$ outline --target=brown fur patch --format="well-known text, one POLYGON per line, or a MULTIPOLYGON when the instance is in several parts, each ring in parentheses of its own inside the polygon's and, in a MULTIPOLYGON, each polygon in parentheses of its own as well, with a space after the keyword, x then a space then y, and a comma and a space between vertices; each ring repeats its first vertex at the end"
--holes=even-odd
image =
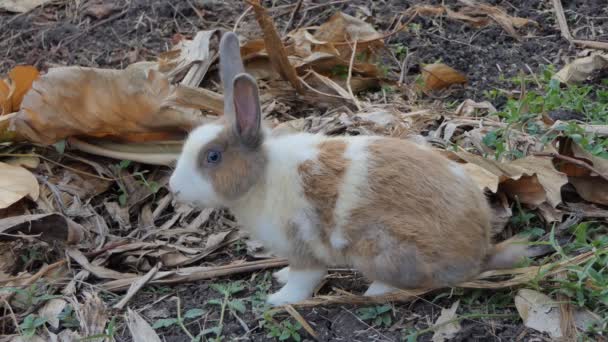
POLYGON ((400 139, 382 138, 369 143, 369 168, 368 175, 369 191, 362 194, 363 204, 352 211, 349 222, 343 229, 352 242, 346 250, 347 255, 366 276, 400 288, 443 286, 463 281, 478 273, 490 248, 490 208, 483 194, 472 181, 457 176, 450 170, 448 160, 436 153, 422 149, 411 143, 400 139))
POLYGON ((243 145, 230 126, 226 124, 226 128, 215 139, 204 146, 199 150, 198 160, 199 170, 206 178, 210 179, 214 189, 219 195, 228 200, 234 200, 243 195, 263 178, 267 162, 267 157, 260 144, 255 148, 251 148, 243 145), (221 152, 222 156, 221 162, 217 164, 211 164, 207 162, 207 155, 209 150, 215 150, 221 152))
POLYGON ((349 164, 349 161, 345 159, 344 154, 347 145, 344 140, 332 139, 323 142, 318 145, 319 153, 317 161, 308 161, 300 165, 298 169, 301 178, 305 196, 312 204, 319 221, 322 240, 326 240, 334 226, 334 211, 338 197, 339 188, 342 184, 344 175, 349 164))

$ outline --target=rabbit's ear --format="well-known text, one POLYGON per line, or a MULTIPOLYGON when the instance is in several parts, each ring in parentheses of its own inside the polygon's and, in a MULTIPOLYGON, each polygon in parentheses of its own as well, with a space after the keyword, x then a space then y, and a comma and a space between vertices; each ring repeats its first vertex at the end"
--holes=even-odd
POLYGON ((241 59, 239 42, 237 36, 234 32, 226 32, 221 38, 219 51, 220 57, 220 75, 224 90, 224 115, 231 120, 234 121, 234 96, 233 81, 237 74, 244 73, 244 67, 241 59))
POLYGON ((237 134, 242 143, 246 146, 253 148, 258 147, 262 141, 261 118, 261 111, 258 90, 256 82, 254 78, 248 74, 243 73, 236 76, 233 83, 234 89, 235 128, 237 134))

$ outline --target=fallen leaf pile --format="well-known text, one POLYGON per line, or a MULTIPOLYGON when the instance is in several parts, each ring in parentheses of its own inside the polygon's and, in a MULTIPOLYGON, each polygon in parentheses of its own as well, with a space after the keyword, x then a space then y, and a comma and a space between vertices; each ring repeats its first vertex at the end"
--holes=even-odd
MULTIPOLYGON (((222 209, 196 209, 175 202, 167 187, 168 177, 188 131, 223 114, 223 100, 218 74, 218 47, 223 28, 200 31, 190 38, 177 34, 170 49, 151 61, 138 61, 121 70, 66 66, 40 71, 32 66, 16 66, 0 82, 0 306, 16 311, 4 317, 3 327, 14 317, 19 323, 41 318, 50 328, 44 334, 39 330, 32 340, 72 341, 102 334, 116 312, 125 313, 127 327, 135 341, 161 341, 151 325, 128 305, 146 285, 165 286, 255 272, 287 265, 287 260, 277 258, 239 231, 238 224, 222 209), (70 306, 80 325, 65 328, 57 318, 70 306), (30 304, 24 289, 52 295, 40 305, 30 304), (213 265, 224 250, 241 247, 237 259, 213 265), (100 292, 116 294, 110 309, 100 292)), ((467 75, 442 62, 422 61, 417 75, 396 75, 385 70, 386 39, 407 26, 397 24, 392 32, 380 32, 365 20, 335 10, 321 26, 299 27, 281 36, 268 9, 257 0, 246 0, 250 17, 258 23, 262 35, 240 41, 245 69, 259 80, 263 114, 274 135, 306 132, 333 135, 383 135, 407 139, 431 146, 466 170, 491 201, 494 212, 492 236, 504 238, 516 234, 507 228, 516 206, 538 211, 547 228, 574 214, 589 218, 608 217, 608 161, 590 152, 561 133, 547 143, 499 117, 493 103, 466 100, 449 110, 431 101, 417 103, 414 99, 468 84, 467 75), (506 150, 519 158, 501 156, 483 140, 497 130, 505 132, 506 150), (313 107, 318 115, 308 115, 299 109, 313 107)), ((564 275, 574 266, 581 266, 606 249, 582 252, 568 259, 509 270, 483 272, 477 279, 458 285, 463 288, 490 289, 522 287, 532 281, 548 283, 564 275)), ((521 29, 536 22, 509 15, 505 9, 467 0, 460 0, 460 7, 416 5, 403 14, 406 18, 443 16, 481 28, 496 23, 515 39, 522 40, 521 29)), ((514 301, 525 325, 557 339, 567 334, 558 321, 565 308, 539 292, 520 289, 514 301)), ((408 301, 430 292, 427 288, 370 298, 335 289, 328 295, 320 295, 294 306, 301 307, 331 304, 371 304, 386 301, 408 301)), ((562 83, 585 81, 593 72, 608 67, 606 54, 594 53, 572 62, 554 76, 562 83)), ((462 329, 458 317, 459 301, 443 310, 433 325, 433 341, 448 341, 462 329)), ((24 13, 48 1, 0 1, 0 9, 24 13)), ((86 15, 101 19, 113 14, 116 7, 93 2, 87 4, 86 15)), ((542 130, 553 131, 563 123, 536 117, 532 119, 542 130)), ((572 311, 576 322, 598 321, 584 310, 572 311)), ((314 337, 314 331, 292 306, 287 310, 314 337)), ((599 135, 608 135, 606 126, 584 125, 584 129, 599 135)))

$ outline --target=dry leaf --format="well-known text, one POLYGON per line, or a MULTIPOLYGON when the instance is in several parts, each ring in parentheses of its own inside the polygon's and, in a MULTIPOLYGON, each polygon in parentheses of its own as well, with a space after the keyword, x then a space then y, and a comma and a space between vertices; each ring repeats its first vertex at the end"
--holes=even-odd
POLYGON ((553 76, 553 78, 561 82, 570 84, 584 81, 595 72, 608 67, 608 53, 602 53, 598 52, 590 55, 591 56, 576 59, 564 67, 553 76))
POLYGON ((488 114, 492 114, 497 112, 496 108, 488 101, 476 102, 470 99, 467 99, 460 104, 454 113, 459 116, 472 116, 475 114, 476 110, 481 109, 487 111, 488 114))
POLYGON ((53 298, 46 302, 44 306, 40 310, 38 314, 41 318, 45 318, 50 325, 56 329, 59 327, 59 315, 67 305, 66 301, 60 298, 53 298))
POLYGON ((558 169, 568 175, 569 182, 575 187, 579 195, 587 201, 599 204, 608 205, 608 181, 604 178, 608 176, 608 160, 594 155, 587 151, 571 139, 561 139, 559 144, 560 150, 560 154, 572 158, 579 160, 588 164, 596 171, 604 176, 602 177, 589 169, 557 158, 553 161, 557 164, 558 169))
POLYGON ((219 30, 208 30, 206 31, 199 31, 192 40, 182 40, 170 51, 160 54, 158 64, 158 70, 166 75, 169 80, 175 83, 177 75, 183 75, 183 79, 180 83, 193 87, 197 87, 201 83, 217 53, 219 41, 219 30))
POLYGON ((520 289, 515 297, 515 305, 520 316, 526 326, 535 330, 548 333, 552 339, 559 338, 563 335, 560 326, 560 312, 559 305, 549 297, 539 292, 528 289, 520 289))
POLYGON ((511 36, 521 42, 521 37, 514 28, 520 28, 528 24, 532 24, 539 25, 535 21, 523 18, 510 16, 504 9, 477 2, 473 0, 460 0, 460 2, 469 6, 461 9, 461 13, 469 15, 486 15, 496 22, 498 24, 511 36))
POLYGON ((0 220, 0 233, 13 235, 22 234, 39 236, 41 240, 49 242, 58 241, 63 241, 69 244, 75 244, 80 242, 84 239, 86 232, 83 227, 69 219, 59 214, 46 214, 24 215, 5 218, 0 220))
POLYGON ((85 302, 82 306, 72 303, 77 318, 80 324, 80 330, 82 335, 87 336, 99 335, 104 333, 107 322, 109 318, 109 311, 103 302, 96 293, 91 293, 85 292, 83 295, 85 302))
POLYGON ((93 2, 87 2, 84 7, 83 15, 91 16, 97 19, 102 19, 108 16, 114 12, 119 10, 121 8, 117 4, 105 1, 106 0, 97 0, 93 2))
POLYGON ((461 12, 452 11, 446 7, 446 13, 449 18, 466 22, 472 26, 478 28, 484 27, 490 24, 490 19, 486 17, 477 17, 471 16, 461 12))
POLYGON ((184 131, 203 122, 202 118, 179 109, 189 105, 214 111, 216 99, 204 96, 207 91, 181 96, 179 90, 186 87, 173 87, 158 71, 150 70, 146 73, 138 69, 115 70, 75 67, 62 67, 53 69, 35 81, 31 90, 25 95, 19 114, 11 120, 11 128, 20 136, 34 142, 50 144, 72 135, 83 135, 100 137, 111 136, 125 140, 135 140, 150 139, 150 132, 153 139, 159 139, 163 135, 169 137, 183 137, 184 131))
POLYGON ((134 342, 161 342, 161 340, 152 327, 135 311, 129 308, 127 314, 127 324, 132 337, 134 342))
POLYGON ((298 93, 302 93, 303 89, 299 79, 295 70, 289 61, 287 53, 272 19, 268 14, 264 7, 261 5, 259 0, 246 0, 247 3, 252 6, 257 20, 264 34, 265 49, 271 53, 268 56, 275 70, 279 72, 284 79, 288 80, 298 93))
POLYGON ((463 165, 480 187, 484 187, 494 192, 502 192, 512 198, 517 197, 520 202, 535 207, 545 202, 555 208, 561 201, 561 187, 568 182, 566 175, 555 169, 550 159, 546 158, 531 156, 506 163, 502 163, 488 159, 466 152, 453 152, 443 151, 442 154, 455 161, 464 161, 477 165, 478 167, 463 165))
POLYGON ((456 312, 459 305, 459 301, 458 300, 452 304, 452 306, 448 309, 442 308, 441 314, 436 321, 434 325, 439 327, 434 329, 434 333, 432 337, 432 342, 442 342, 448 340, 452 338, 461 330, 461 326, 459 322, 455 321, 451 323, 446 324, 446 322, 456 319, 456 312))
POLYGON ((608 181, 599 177, 583 176, 581 177, 568 177, 569 181, 575 188, 580 196, 584 199, 590 202, 604 205, 608 205, 608 181))
POLYGON ((25 13, 37 7, 46 3, 50 2, 52 0, 0 0, 0 9, 2 9, 11 12, 25 13))
POLYGON ((422 79, 424 83, 424 90, 439 90, 447 87, 453 84, 464 84, 467 82, 467 78, 461 73, 443 63, 437 63, 424 66, 422 70, 422 79))
POLYGON ((0 163, 0 209, 6 208, 26 196, 36 201, 39 195, 39 187, 37 179, 30 171, 18 166, 14 166, 1 162, 0 163))
POLYGON ((39 76, 38 70, 32 66, 17 66, 9 72, 9 78, 4 81, 0 80, 0 115, 7 114, 18 111, 22 102, 25 93, 31 88, 33 83, 39 76))

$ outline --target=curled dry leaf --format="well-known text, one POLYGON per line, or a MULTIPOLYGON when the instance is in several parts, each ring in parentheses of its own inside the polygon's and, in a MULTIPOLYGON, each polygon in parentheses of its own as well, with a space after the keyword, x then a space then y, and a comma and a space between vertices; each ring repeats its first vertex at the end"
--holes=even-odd
POLYGON ((419 15, 422 16, 432 16, 447 15, 448 18, 464 22, 478 28, 488 26, 492 20, 499 25, 510 35, 517 40, 522 40, 516 30, 530 24, 539 25, 535 21, 528 19, 509 15, 503 8, 480 3, 473 0, 459 0, 465 6, 456 11, 452 10, 446 6, 437 6, 421 5, 410 8, 405 14, 409 16, 419 15))
POLYGON ((535 330, 548 333, 553 338, 560 338, 562 335, 560 324, 560 313, 559 304, 546 295, 536 291, 528 289, 520 289, 515 297, 515 305, 518 312, 526 326, 535 330))
POLYGON ((50 2, 52 0, 0 0, 0 9, 2 9, 11 12, 25 13, 37 7, 46 3, 50 2))
POLYGON ((103 334, 109 318, 109 310, 99 296, 95 293, 84 292, 84 299, 85 301, 83 305, 79 305, 74 308, 76 316, 80 324, 80 330, 82 335, 86 336, 90 336, 103 334))
POLYGON ((456 318, 456 312, 459 305, 459 301, 458 300, 452 304, 452 306, 448 309, 442 308, 441 313, 436 322, 435 321, 435 326, 439 326, 434 330, 434 333, 432 339, 433 342, 442 342, 448 340, 452 338, 461 330, 461 326, 459 322, 455 321, 451 323, 446 323, 453 320, 456 318))
POLYGON ((20 166, 15 166, 0 162, 0 209, 6 208, 26 196, 36 201, 39 195, 39 187, 37 179, 31 172, 20 166))
POLYGON ((51 144, 67 137, 76 135, 102 137, 110 136, 124 140, 157 140, 170 137, 182 137, 185 131, 201 123, 202 118, 180 109, 195 103, 203 109, 214 110, 214 104, 209 97, 199 96, 196 100, 191 96, 176 96, 180 88, 171 86, 167 80, 158 72, 154 70, 145 71, 137 68, 122 70, 115 70, 75 67, 62 67, 53 69, 35 81, 32 88, 24 97, 20 112, 11 121, 11 127, 19 136, 38 143, 51 144))
POLYGON ((75 244, 80 242, 84 239, 86 232, 83 227, 69 219, 59 214, 35 214, 33 215, 23 215, 0 219, 0 233, 13 235, 22 234, 39 236, 40 239, 47 242, 55 242, 60 241, 69 244, 75 244))
POLYGON ((452 160, 469 163, 461 166, 467 171, 480 187, 486 188, 495 193, 501 192, 512 198, 518 198, 519 202, 535 207, 547 202, 554 209, 561 201, 561 187, 568 182, 566 175, 556 170, 550 159, 546 158, 531 156, 506 163, 502 163, 466 152, 445 152, 440 152, 452 160))
POLYGON ((129 308, 127 314, 127 324, 132 337, 134 342, 161 342, 161 340, 149 323, 144 320, 137 312, 129 308))
POLYGON ((219 41, 219 30, 215 30, 199 31, 192 40, 181 39, 173 49, 160 55, 158 63, 158 70, 166 75, 168 79, 174 82, 179 75, 183 75, 182 83, 189 86, 196 87, 200 84, 206 74, 208 69, 216 57, 219 41))
POLYGON ((557 158, 553 161, 557 164, 558 169, 568 175, 568 180, 576 189, 578 193, 583 199, 597 204, 608 205, 608 167, 608 160, 594 155, 587 151, 571 139, 560 139, 560 154, 583 162, 591 166, 596 172, 570 162, 557 158))
POLYGON ((435 63, 424 66, 422 70, 422 79, 424 83, 424 90, 439 90, 447 87, 453 84, 465 84, 467 80, 466 76, 445 64, 441 63, 435 63))
POLYGON ((459 116, 473 116, 477 110, 485 110, 488 114, 492 114, 497 112, 496 108, 489 101, 477 102, 470 99, 467 99, 460 104, 454 113, 459 116))
POLYGON ((598 52, 590 54, 590 56, 579 58, 565 66, 552 77, 561 82, 570 84, 584 81, 595 72, 603 69, 608 68, 608 53, 603 53, 598 52))
POLYGON ((67 302, 60 298, 53 298, 46 302, 44 306, 39 310, 39 316, 46 319, 47 323, 51 325, 53 328, 57 329, 59 326, 59 316, 66 306, 67 302))
POLYGON ((39 76, 38 70, 32 66, 18 66, 9 71, 9 78, 4 80, 0 80, 0 115, 7 114, 18 111, 25 93, 31 88, 32 84, 39 76))

